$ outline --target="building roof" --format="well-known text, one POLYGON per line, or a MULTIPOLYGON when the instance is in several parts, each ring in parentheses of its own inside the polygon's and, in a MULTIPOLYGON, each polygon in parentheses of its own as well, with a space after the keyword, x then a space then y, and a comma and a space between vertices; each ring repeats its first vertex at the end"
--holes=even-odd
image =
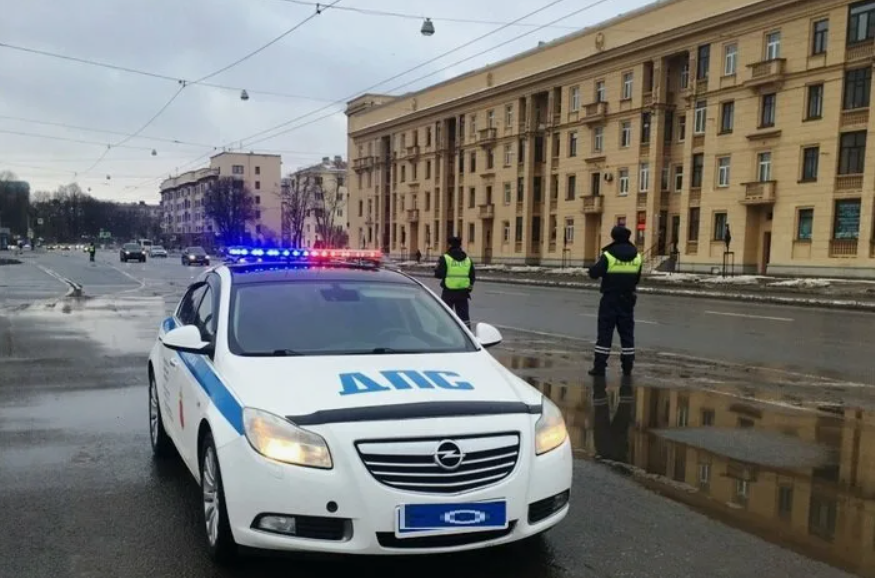
POLYGON ((265 153, 257 153, 253 151, 247 152, 240 152, 224 151, 211 156, 210 159, 214 159, 225 155, 242 157, 247 156, 267 157, 272 158, 281 158, 281 154, 265 153))
POLYGON ((335 156, 333 159, 329 157, 324 157, 320 163, 299 169, 293 172, 292 175, 311 173, 335 173, 333 172, 346 173, 349 164, 339 156, 335 156))

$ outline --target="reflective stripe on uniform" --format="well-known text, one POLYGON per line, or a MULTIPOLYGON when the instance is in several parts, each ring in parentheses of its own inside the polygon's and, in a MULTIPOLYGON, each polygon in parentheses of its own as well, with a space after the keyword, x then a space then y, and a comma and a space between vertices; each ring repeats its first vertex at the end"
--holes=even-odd
POLYGON ((608 262, 607 273, 610 274, 638 274, 642 266, 643 261, 640 253, 636 255, 634 259, 630 261, 622 261, 609 252, 602 253, 608 262))
POLYGON ((445 253, 444 258, 447 270, 446 276, 444 283, 446 288, 452 290, 458 290, 467 289, 471 287, 470 274, 472 264, 471 258, 467 257, 462 261, 458 261, 454 259, 449 255, 445 253))

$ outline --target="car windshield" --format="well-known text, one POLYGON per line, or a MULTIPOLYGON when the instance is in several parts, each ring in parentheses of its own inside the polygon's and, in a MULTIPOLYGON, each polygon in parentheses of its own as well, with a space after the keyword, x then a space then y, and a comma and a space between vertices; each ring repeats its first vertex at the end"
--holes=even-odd
POLYGON ((128 243, 130 244, 126 244, 123 246, 124 250, 128 251, 132 251, 139 250, 141 247, 137 244, 128 243))
POLYGON ((187 253, 195 255, 203 255, 205 254, 205 250, 203 248, 197 247, 190 247, 187 249, 187 253))
POLYGON ((157 245, 158 246, 153 246, 152 249, 154 251, 162 251, 164 250, 163 246, 157 245))
POLYGON ((235 287, 232 293, 229 329, 229 347, 236 355, 340 355, 406 353, 441 353, 475 351, 476 347, 459 326, 432 295, 418 286, 367 282, 307 282, 246 283, 235 287))

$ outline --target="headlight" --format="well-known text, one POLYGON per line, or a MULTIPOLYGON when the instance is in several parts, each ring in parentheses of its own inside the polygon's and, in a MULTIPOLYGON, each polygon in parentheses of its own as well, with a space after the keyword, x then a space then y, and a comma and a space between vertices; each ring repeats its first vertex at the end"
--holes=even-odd
POLYGON ((560 446, 567 439, 567 431, 564 419, 558 407, 550 400, 544 396, 542 403, 542 414, 536 423, 535 428, 535 446, 536 454, 540 455, 553 450, 560 446))
POLYGON ((194 260, 195 258, 195 256, 194 255, 190 255, 188 256, 189 260, 194 260))
POLYGON ((244 408, 243 413, 245 436, 255 451, 270 459, 290 464, 323 469, 331 469, 333 464, 328 446, 324 439, 317 434, 300 428, 283 418, 264 411, 251 408, 244 408))

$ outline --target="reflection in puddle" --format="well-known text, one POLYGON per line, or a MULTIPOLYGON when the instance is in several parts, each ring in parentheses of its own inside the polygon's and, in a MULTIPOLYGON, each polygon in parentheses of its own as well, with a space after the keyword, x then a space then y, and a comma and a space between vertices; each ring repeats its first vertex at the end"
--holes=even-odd
POLYGON ((775 394, 751 391, 746 398, 735 391, 710 391, 648 387, 639 377, 596 382, 530 377, 524 378, 554 401, 563 411, 575 450, 620 469, 647 487, 724 522, 809 556, 867 577, 875 577, 875 412, 837 407, 800 409, 775 394))

